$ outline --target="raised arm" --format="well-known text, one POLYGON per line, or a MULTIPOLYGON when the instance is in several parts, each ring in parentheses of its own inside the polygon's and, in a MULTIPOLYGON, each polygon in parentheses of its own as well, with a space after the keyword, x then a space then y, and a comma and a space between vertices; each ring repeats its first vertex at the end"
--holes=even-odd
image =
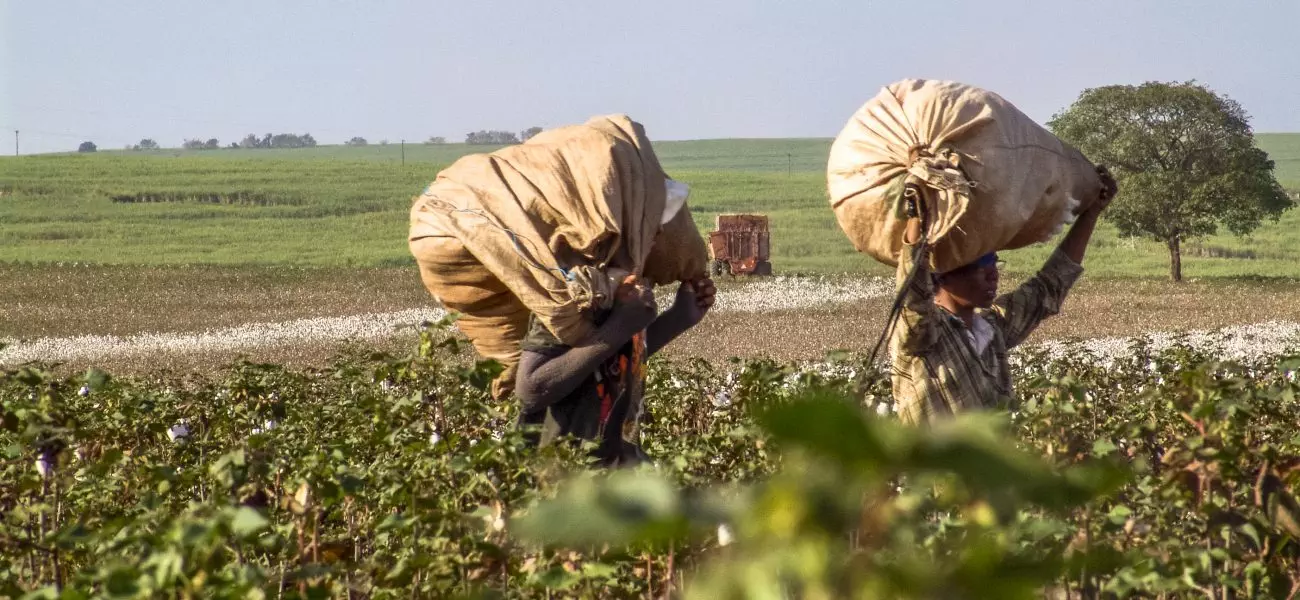
POLYGON ((653 322, 647 330, 647 347, 649 355, 653 355, 683 333, 701 322, 714 303, 716 295, 716 287, 711 279, 706 278, 696 281, 682 282, 678 288, 673 305, 653 322))
POLYGON ((1082 265, 1085 252, 1100 215, 1108 206, 1118 191, 1117 184, 1105 166, 1097 166, 1097 172, 1101 181, 1101 188, 1098 198, 1087 211, 1081 213, 1059 246, 1059 250, 1076 264, 1082 265))
POLYGON ((1009 348, 1019 344, 1046 318, 1058 314, 1069 290, 1083 271, 1082 263, 1086 249, 1100 216, 1117 192, 1117 185, 1104 166, 1097 168, 1102 184, 1099 198, 1089 209, 1080 214, 1056 250, 1036 275, 1013 291, 995 300, 993 310, 1009 348))

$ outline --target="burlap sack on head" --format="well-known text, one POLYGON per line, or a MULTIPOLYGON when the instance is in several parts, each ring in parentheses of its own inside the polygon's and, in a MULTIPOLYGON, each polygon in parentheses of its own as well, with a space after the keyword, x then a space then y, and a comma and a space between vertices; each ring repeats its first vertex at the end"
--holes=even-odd
POLYGON ((896 266, 906 220, 901 196, 907 182, 918 184, 932 216, 928 237, 934 245, 930 267, 942 272, 969 263, 987 252, 1021 247, 1048 240, 1098 197, 1101 187, 1093 163, 995 93, 949 81, 905 80, 889 85, 856 112, 833 143, 827 167, 829 197, 839 223, 857 249, 886 264, 896 266))
POLYGON ((654 238, 642 275, 656 285, 707 277, 708 248, 693 219, 688 206, 682 206, 654 238))
POLYGON ((530 312, 564 343, 578 344, 595 329, 589 312, 612 304, 612 291, 626 274, 652 274, 651 280, 662 283, 702 276, 707 258, 702 239, 685 205, 663 229, 667 179, 640 124, 620 115, 593 118, 585 124, 546 131, 521 144, 490 153, 463 157, 441 173, 412 206, 409 242, 427 289, 448 309, 463 313, 457 324, 483 356, 500 360, 508 370, 493 386, 497 398, 510 393, 530 312))

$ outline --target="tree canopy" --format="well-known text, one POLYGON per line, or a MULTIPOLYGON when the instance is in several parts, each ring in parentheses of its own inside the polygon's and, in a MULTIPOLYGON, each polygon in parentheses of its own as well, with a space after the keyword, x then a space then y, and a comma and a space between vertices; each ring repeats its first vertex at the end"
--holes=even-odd
POLYGON ((1214 233, 1222 226, 1238 236, 1251 232, 1266 219, 1275 219, 1293 203, 1273 176, 1274 163, 1263 150, 1256 147, 1247 114, 1237 102, 1196 83, 1148 83, 1138 86, 1115 85, 1085 90, 1074 104, 1051 120, 1049 125, 1059 137, 1078 148, 1094 162, 1109 166, 1120 184, 1120 193, 1106 214, 1123 235, 1146 237, 1165 243, 1171 255, 1171 278, 1181 281, 1181 242, 1214 233))

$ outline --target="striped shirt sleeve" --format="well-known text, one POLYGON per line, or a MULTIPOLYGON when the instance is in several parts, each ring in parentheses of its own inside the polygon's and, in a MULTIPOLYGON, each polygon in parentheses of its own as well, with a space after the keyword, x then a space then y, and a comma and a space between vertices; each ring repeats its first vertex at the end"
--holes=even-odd
POLYGON ((1059 313, 1068 292, 1083 272, 1083 268, 1058 249, 1051 256, 1036 275, 1023 283, 1015 290, 996 299, 992 308, 995 323, 1002 331, 1007 347, 1011 348, 1023 342, 1044 319, 1059 313))

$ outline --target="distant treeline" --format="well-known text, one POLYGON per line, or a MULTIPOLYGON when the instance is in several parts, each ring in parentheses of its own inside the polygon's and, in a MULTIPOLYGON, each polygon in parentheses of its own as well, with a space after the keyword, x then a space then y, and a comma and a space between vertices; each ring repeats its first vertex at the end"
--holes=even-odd
MULTIPOLYGON (((260 149, 269 148, 310 148, 318 145, 314 137, 308 132, 300 135, 289 133, 256 135, 250 133, 237 143, 231 142, 226 148, 260 149)), ((518 133, 502 130, 484 130, 468 133, 465 140, 465 144, 480 145, 499 145, 516 144, 525 141, 541 132, 542 127, 531 127, 518 133)), ((193 138, 182 141, 181 148, 189 150, 215 150, 223 147, 217 138, 193 138)), ((128 144, 124 149, 136 151, 157 150, 162 147, 153 139, 145 138, 135 145, 128 144)), ((343 143, 349 146, 365 146, 369 144, 365 138, 356 136, 343 143)), ((445 137, 431 135, 423 144, 435 145, 448 143, 445 137)), ((93 142, 85 142, 79 150, 83 152, 94 152, 95 148, 93 142)), ((380 143, 386 144, 386 140, 380 143)))

